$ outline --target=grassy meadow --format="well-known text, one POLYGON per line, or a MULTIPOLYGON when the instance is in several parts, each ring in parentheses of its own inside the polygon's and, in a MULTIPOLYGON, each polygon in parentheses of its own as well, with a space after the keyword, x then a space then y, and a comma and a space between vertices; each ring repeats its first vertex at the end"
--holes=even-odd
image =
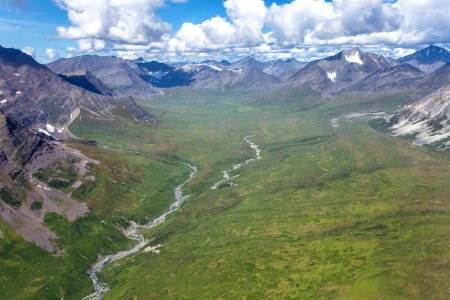
POLYGON ((450 189, 448 178, 450 167, 450 153, 411 145, 409 141, 392 137, 371 127, 367 121, 341 122, 339 128, 332 128, 330 119, 356 111, 391 111, 407 100, 401 97, 364 102, 351 99, 329 102, 314 102, 299 98, 291 101, 255 101, 251 94, 196 91, 185 88, 168 91, 166 95, 140 103, 163 120, 163 125, 155 130, 121 117, 114 123, 94 120, 83 115, 71 127, 72 132, 83 139, 96 141, 99 146, 71 142, 71 146, 102 162, 90 168, 96 179, 95 183, 82 185, 74 194, 80 200, 88 203, 91 214, 72 223, 53 214, 46 215, 46 224, 62 238, 57 242, 66 251, 59 257, 50 255, 27 243, 0 222, 0 229, 6 236, 0 243, 0 295, 17 299, 79 299, 93 291, 86 271, 99 254, 111 253, 132 245, 117 229, 132 220, 144 223, 164 211, 173 200, 173 187, 184 180, 189 170, 183 163, 188 162, 199 167, 199 173, 184 192, 190 196, 185 204, 161 226, 145 232, 146 238, 162 246, 160 254, 139 253, 118 261, 106 269, 100 277, 112 287, 104 299, 450 299, 450 253, 450 189), (243 135, 255 134, 252 140, 261 147, 263 158, 239 170, 240 176, 232 181, 239 186, 212 190, 211 186, 222 178, 222 171, 253 156, 254 152, 243 142, 243 135))

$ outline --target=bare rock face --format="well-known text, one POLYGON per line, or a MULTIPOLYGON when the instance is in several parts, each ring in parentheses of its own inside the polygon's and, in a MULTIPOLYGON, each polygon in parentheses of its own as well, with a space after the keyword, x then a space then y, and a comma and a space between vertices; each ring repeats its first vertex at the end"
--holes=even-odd
POLYGON ((0 111, 0 147, 2 150, 3 155, 8 161, 12 162, 21 167, 23 167, 32 161, 36 156, 45 152, 51 152, 53 148, 48 137, 44 135, 36 134, 16 121, 11 117, 6 115, 0 111))
POLYGON ((412 134, 416 136, 415 143, 419 145, 429 144, 445 140, 450 137, 450 85, 440 89, 415 103, 398 110, 391 119, 392 127, 394 135, 401 136, 412 134))
POLYGON ((49 64, 48 66, 54 73, 70 76, 88 72, 92 74, 102 82, 118 96, 140 98, 145 99, 150 98, 161 93, 158 89, 150 83, 151 79, 149 75, 134 62, 115 57, 109 57, 93 55, 86 55, 59 60, 49 64))

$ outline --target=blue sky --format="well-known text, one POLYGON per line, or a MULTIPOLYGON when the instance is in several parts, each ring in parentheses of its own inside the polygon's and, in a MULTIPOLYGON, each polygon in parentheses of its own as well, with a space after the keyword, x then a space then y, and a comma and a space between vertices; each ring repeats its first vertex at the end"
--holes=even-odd
MULTIPOLYGON (((0 30, 1 36, 0 45, 7 47, 12 47, 21 49, 28 46, 35 48, 39 56, 44 56, 46 48, 51 48, 63 53, 68 46, 76 47, 76 42, 68 40, 60 39, 56 30, 56 26, 67 26, 70 24, 67 17, 67 12, 61 9, 51 0, 27 1, 17 1, 17 5, 12 1, 4 0, 9 3, 0 5, 0 30)), ((215 16, 219 16, 226 17, 225 9, 221 0, 191 0, 185 3, 168 3, 162 8, 158 10, 158 15, 164 20, 172 24, 172 31, 178 30, 184 22, 200 23, 206 19, 215 16)), ((282 4, 289 2, 288 0, 269 1, 264 1, 268 5, 273 3, 282 4)))
POLYGON ((127 24, 123 26, 122 10, 113 5, 110 0, 94 0, 91 5, 79 0, 0 0, 0 44, 5 47, 30 48, 38 60, 47 61, 60 57, 87 53, 112 54, 124 57, 141 56, 163 60, 217 58, 229 58, 252 55, 267 59, 294 57, 305 59, 325 56, 342 48, 355 45, 391 56, 399 56, 430 43, 446 45, 450 40, 450 34, 446 29, 450 24, 450 2, 442 0, 401 0, 397 1, 377 0, 343 0, 332 2, 328 0, 199 0, 121 0, 129 13, 137 18, 124 19, 127 24), (98 21, 99 30, 92 30, 91 20, 98 21), (80 18, 69 18, 68 13, 80 12, 80 18), (96 3, 103 3, 101 13, 96 3), (120 31, 111 35, 112 28, 120 31))

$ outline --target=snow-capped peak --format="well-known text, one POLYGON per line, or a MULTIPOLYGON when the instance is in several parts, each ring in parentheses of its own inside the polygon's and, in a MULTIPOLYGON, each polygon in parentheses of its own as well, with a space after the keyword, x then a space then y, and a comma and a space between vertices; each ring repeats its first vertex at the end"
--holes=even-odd
POLYGON ((345 60, 351 63, 356 63, 362 65, 363 63, 363 62, 360 57, 359 52, 360 51, 353 51, 353 52, 347 55, 345 55, 345 60))

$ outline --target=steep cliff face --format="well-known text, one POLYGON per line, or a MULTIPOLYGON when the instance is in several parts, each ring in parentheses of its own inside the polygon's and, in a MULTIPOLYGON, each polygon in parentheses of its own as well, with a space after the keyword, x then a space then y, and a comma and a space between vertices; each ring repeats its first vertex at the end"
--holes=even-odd
POLYGON ((0 147, 7 159, 9 161, 23 167, 32 161, 39 154, 51 152, 53 149, 49 138, 44 135, 33 132, 22 125, 11 117, 6 115, 0 111, 0 147))

